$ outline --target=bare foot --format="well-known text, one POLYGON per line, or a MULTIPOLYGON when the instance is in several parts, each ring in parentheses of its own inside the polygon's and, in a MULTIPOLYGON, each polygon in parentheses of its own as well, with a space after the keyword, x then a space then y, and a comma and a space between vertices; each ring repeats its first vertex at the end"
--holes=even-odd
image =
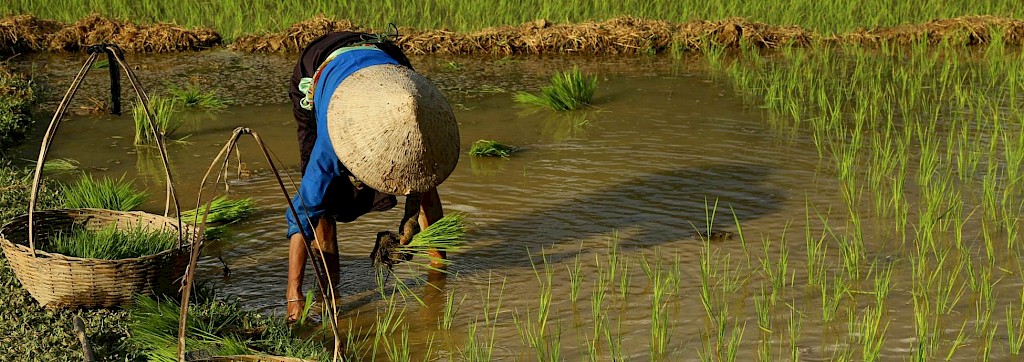
POLYGON ((305 300, 292 300, 287 303, 287 323, 294 323, 299 321, 303 312, 305 305, 304 306, 305 300))

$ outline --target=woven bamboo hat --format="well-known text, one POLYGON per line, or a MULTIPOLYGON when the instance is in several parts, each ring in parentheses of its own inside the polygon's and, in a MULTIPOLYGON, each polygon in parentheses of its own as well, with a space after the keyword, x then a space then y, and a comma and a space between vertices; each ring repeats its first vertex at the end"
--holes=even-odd
POLYGON ((327 130, 335 151, 343 165, 357 178, 365 184, 379 191, 397 195, 424 192, 442 183, 454 170, 460 154, 460 138, 457 124, 448 102, 438 89, 424 77, 404 66, 385 64, 363 68, 348 76, 333 93, 327 112, 327 130))

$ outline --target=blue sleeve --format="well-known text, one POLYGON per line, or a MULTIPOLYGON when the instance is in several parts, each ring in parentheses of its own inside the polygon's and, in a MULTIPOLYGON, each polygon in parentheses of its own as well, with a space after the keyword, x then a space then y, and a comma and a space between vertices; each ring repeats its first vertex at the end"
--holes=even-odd
POLYGON ((288 222, 287 238, 301 231, 308 241, 312 239, 314 227, 325 211, 324 198, 328 187, 333 178, 341 175, 338 159, 330 145, 327 137, 319 137, 315 143, 308 163, 299 187, 299 191, 293 198, 292 202, 300 220, 296 221, 291 209, 286 209, 286 218, 288 222))

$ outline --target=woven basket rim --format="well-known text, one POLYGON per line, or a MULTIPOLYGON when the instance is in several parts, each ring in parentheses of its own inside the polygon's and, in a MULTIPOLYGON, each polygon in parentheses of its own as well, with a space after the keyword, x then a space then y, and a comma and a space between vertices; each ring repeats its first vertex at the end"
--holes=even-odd
MULTIPOLYGON (((143 261, 160 257, 175 252, 179 252, 189 248, 195 243, 188 241, 188 235, 182 235, 186 240, 178 247, 162 251, 158 253, 131 258, 115 259, 83 258, 48 252, 38 248, 35 251, 37 258, 43 258, 57 260, 62 260, 80 262, 132 262, 143 261)), ((126 215, 136 215, 162 218, 172 222, 177 221, 174 218, 142 211, 123 211, 95 208, 66 208, 60 209, 37 210, 35 213, 62 212, 74 211, 95 212, 102 212, 126 215)), ((0 226, 0 244, 3 244, 5 250, 11 248, 16 251, 23 254, 31 255, 32 251, 28 246, 16 243, 8 239, 5 232, 10 226, 18 223, 18 219, 27 218, 23 222, 27 222, 28 212, 14 217, 9 221, 0 226)), ((182 221, 182 228, 193 227, 182 221)))

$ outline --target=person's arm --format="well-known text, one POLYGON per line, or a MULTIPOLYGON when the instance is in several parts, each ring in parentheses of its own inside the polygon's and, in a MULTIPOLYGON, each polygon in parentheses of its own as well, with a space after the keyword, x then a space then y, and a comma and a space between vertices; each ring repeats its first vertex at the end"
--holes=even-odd
POLYGON ((286 290, 287 308, 288 319, 292 321, 297 320, 303 308, 302 292, 301 288, 305 266, 305 262, 308 257, 307 248, 307 238, 314 238, 314 228, 325 211, 324 197, 331 180, 338 175, 337 158, 328 157, 334 154, 332 149, 330 154, 323 152, 323 143, 318 141, 310 157, 310 162, 303 176, 298 192, 293 199, 292 203, 298 215, 298 219, 289 207, 286 211, 286 218, 288 222, 287 236, 289 240, 288 277, 286 290))

